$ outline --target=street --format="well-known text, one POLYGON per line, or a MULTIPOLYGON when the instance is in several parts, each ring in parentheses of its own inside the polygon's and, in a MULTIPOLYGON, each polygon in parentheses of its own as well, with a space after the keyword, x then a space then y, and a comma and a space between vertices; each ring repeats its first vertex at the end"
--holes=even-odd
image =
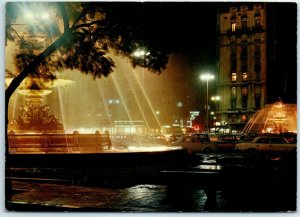
POLYGON ((237 164, 232 169, 232 163, 241 161, 241 157, 235 157, 231 154, 219 154, 205 155, 199 154, 195 156, 202 161, 198 165, 187 170, 176 169, 168 170, 177 174, 169 173, 168 178, 164 175, 148 181, 139 178, 140 182, 120 182, 124 177, 110 179, 106 182, 97 178, 91 181, 87 178, 79 180, 69 179, 67 174, 63 177, 56 178, 36 177, 24 177, 34 174, 43 174, 43 170, 50 172, 49 168, 13 168, 14 174, 22 174, 22 177, 11 177, 13 193, 10 209, 18 211, 82 211, 117 212, 205 212, 209 211, 216 212, 265 212, 294 211, 296 193, 292 191, 295 187, 291 178, 292 174, 287 175, 276 172, 275 166, 261 164, 260 168, 251 169, 237 164), (217 178, 206 174, 219 174, 217 178), (218 162, 223 160, 226 164, 218 162))

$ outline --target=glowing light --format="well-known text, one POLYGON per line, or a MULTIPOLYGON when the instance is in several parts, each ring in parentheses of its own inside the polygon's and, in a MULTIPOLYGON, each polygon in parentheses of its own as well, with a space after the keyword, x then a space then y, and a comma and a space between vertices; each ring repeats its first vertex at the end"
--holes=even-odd
POLYGON ((150 55, 150 52, 143 49, 137 49, 137 50, 133 52, 133 56, 139 58, 150 55))
POLYGON ((220 101, 220 96, 212 96, 211 99, 213 101, 220 101))
POLYGON ((274 128, 269 128, 271 127, 267 128, 266 127, 266 132, 269 133, 271 133, 273 129, 274 128))
POLYGON ((261 132, 263 133, 267 132, 270 133, 293 132, 297 132, 297 104, 284 104, 280 101, 273 104, 266 105, 264 108, 258 111, 252 116, 247 124, 244 129, 242 133, 246 134, 251 133, 257 133, 261 132))
POLYGON ((208 81, 214 79, 214 75, 213 75, 209 73, 205 73, 200 75, 200 79, 203 80, 208 81))
POLYGON ((40 8, 36 8, 34 9, 25 11, 24 14, 24 18, 28 21, 34 23, 36 23, 40 21, 40 20, 43 21, 49 20, 51 16, 47 11, 42 11, 46 9, 40 8), (36 10, 41 10, 39 11, 36 10))
POLYGON ((34 20, 35 16, 34 17, 34 13, 27 11, 25 14, 25 18, 29 20, 34 20))
POLYGON ((178 147, 174 146, 173 147, 163 146, 138 146, 140 147, 134 146, 128 146, 128 151, 133 152, 139 152, 143 151, 148 152, 157 152, 161 151, 176 150, 180 150, 183 148, 180 146, 176 146, 178 147))
POLYGON ((50 18, 50 14, 45 12, 43 14, 42 13, 40 17, 42 18, 40 19, 46 20, 50 18))

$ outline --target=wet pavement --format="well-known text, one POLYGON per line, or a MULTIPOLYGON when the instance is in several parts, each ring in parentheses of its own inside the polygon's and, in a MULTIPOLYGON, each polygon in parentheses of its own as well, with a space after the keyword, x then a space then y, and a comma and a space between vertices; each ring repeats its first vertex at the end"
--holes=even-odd
POLYGON ((282 198, 278 198, 274 193, 270 195, 256 193, 244 190, 236 191, 216 191, 216 204, 209 206, 205 190, 184 186, 173 188, 161 185, 137 185, 130 187, 121 188, 93 187, 85 187, 72 185, 48 183, 34 183, 23 181, 13 181, 12 184, 15 193, 12 198, 12 210, 19 211, 86 211, 109 212, 283 212, 294 211, 288 209, 287 205, 282 204, 282 198))
POLYGON ((204 191, 200 190, 195 191, 190 199, 183 204, 181 203, 183 198, 178 199, 174 198, 170 199, 168 197, 168 190, 166 186, 152 185, 140 185, 124 188, 83 187, 61 184, 37 183, 30 183, 22 181, 13 181, 13 188, 20 193, 18 193, 13 195, 12 202, 16 205, 28 204, 34 206, 43 206, 45 210, 50 210, 54 208, 58 208, 76 211, 76 210, 97 211, 110 211, 119 212, 123 211, 146 212, 186 211, 203 211, 206 198, 204 191), (188 203, 188 201, 193 201, 193 203, 188 203))
MULTIPOLYGON (((261 171, 258 176, 251 177, 251 181, 247 181, 250 176, 242 177, 253 170, 238 167, 237 161, 240 162, 244 160, 242 157, 235 154, 223 154, 201 155, 196 156, 199 160, 199 164, 185 171, 179 170, 171 170, 179 173, 174 177, 170 175, 171 180, 179 182, 175 185, 170 185, 168 182, 156 181, 129 183, 125 185, 101 183, 97 184, 82 180, 78 182, 62 177, 55 178, 51 177, 47 178, 43 177, 32 177, 31 174, 42 174, 43 170, 47 170, 47 174, 50 174, 48 168, 11 168, 17 174, 22 174, 21 172, 27 171, 27 176, 19 177, 10 177, 13 193, 10 205, 9 210, 22 211, 85 211, 108 212, 284 212, 295 211, 296 195, 294 191, 293 181, 290 177, 282 179, 277 179, 277 175, 282 173, 272 172, 277 169, 272 167, 271 177, 265 173, 270 170, 269 166, 261 171), (219 172, 224 170, 224 164, 219 164, 220 161, 226 161, 226 166, 230 168, 233 163, 235 170, 230 170, 222 179, 214 178, 213 182, 227 182, 227 187, 217 188, 210 192, 207 188, 205 189, 201 183, 203 176, 200 176, 200 180, 194 178, 191 174, 198 178, 198 172, 219 172)), ((259 167, 263 167, 260 160, 259 167)), ((57 173, 58 169, 53 172, 57 173)))

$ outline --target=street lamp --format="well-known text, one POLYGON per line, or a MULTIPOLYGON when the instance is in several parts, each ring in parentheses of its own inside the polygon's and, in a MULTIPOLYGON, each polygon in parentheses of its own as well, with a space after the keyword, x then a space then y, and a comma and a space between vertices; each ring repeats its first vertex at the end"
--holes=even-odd
POLYGON ((214 110, 219 110, 219 106, 220 96, 212 96, 211 99, 213 102, 214 106, 214 110))
MULTIPOLYGON (((147 49, 140 48, 136 50, 132 53, 132 55, 133 57, 139 59, 141 59, 143 62, 143 66, 145 66, 145 58, 150 55, 150 51, 145 50, 147 49)), ((144 73, 145 73, 143 68, 143 87, 144 85, 144 75, 145 77, 144 73)))
POLYGON ((146 56, 150 55, 150 52, 143 49, 138 49, 133 52, 133 56, 139 58, 144 58, 146 56))
POLYGON ((214 80, 214 75, 213 75, 209 73, 203 73, 205 74, 201 74, 200 78, 202 81, 206 81, 206 129, 208 133, 209 131, 209 125, 208 121, 209 123, 208 108, 208 81, 212 80, 213 78, 214 80))

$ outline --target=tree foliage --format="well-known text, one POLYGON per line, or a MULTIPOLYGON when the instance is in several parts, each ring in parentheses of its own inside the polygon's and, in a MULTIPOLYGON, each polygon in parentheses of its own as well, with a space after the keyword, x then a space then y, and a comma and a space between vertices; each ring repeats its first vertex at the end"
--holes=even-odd
POLYGON ((110 74, 115 66, 113 61, 109 56, 110 52, 115 52, 119 55, 129 58, 133 66, 141 66, 146 68, 155 73, 160 73, 165 68, 171 49, 165 44, 166 40, 159 40, 161 33, 151 26, 145 25, 143 14, 144 10, 143 3, 141 2, 123 4, 119 2, 12 2, 6 3, 5 19, 5 41, 6 47, 11 40, 14 44, 13 49, 18 49, 14 58, 17 71, 6 69, 6 76, 12 78, 11 82, 7 87, 5 91, 5 133, 6 137, 5 150, 6 156, 9 156, 7 131, 8 119, 8 106, 10 98, 25 78, 32 78, 33 83, 26 88, 38 89, 43 87, 43 83, 52 82, 55 78, 55 72, 67 69, 76 69, 83 73, 92 75, 96 79, 110 74), (143 56, 143 58, 137 58, 132 55, 134 51, 139 48, 146 48, 151 55, 143 56), (130 12, 123 7, 135 7, 131 10, 137 13, 130 12))
POLYGON ((14 41, 18 46, 19 50, 14 58, 18 70, 15 82, 11 82, 11 87, 7 89, 6 98, 10 96, 24 78, 28 76, 48 78, 55 79, 53 72, 68 69, 78 69, 81 73, 90 74, 95 78, 109 75, 115 66, 113 61, 109 56, 109 52, 115 52, 119 55, 125 56, 129 58, 133 66, 142 66, 156 73, 160 73, 165 68, 167 61, 167 56, 170 51, 163 43, 156 40, 151 40, 151 33, 143 21, 143 3, 138 3, 134 4, 137 13, 132 13, 124 11, 124 4, 108 2, 84 2, 80 3, 58 2, 44 2, 40 3, 36 2, 8 2, 6 6, 6 40, 14 41), (152 54, 141 58, 137 58, 132 55, 133 51, 144 46, 152 54), (47 12, 50 16, 43 20, 43 12, 47 12))

